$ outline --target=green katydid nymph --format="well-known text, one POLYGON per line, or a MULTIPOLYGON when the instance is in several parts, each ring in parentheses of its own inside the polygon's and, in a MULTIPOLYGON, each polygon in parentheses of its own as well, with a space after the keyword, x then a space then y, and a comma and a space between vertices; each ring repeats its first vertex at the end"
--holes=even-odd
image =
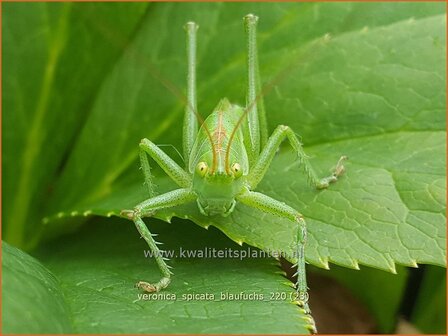
POLYGON ((157 245, 142 218, 152 216, 156 211, 195 201, 201 213, 207 216, 230 215, 238 201, 250 207, 293 221, 297 224, 297 297, 304 310, 309 313, 304 251, 307 232, 303 216, 293 207, 254 190, 263 178, 283 140, 287 139, 296 153, 299 161, 312 184, 318 188, 326 188, 344 172, 343 161, 347 158, 342 156, 330 176, 319 179, 310 164, 295 133, 287 126, 279 125, 268 139, 265 111, 261 99, 256 40, 256 27, 258 18, 254 15, 250 14, 244 17, 244 23, 247 39, 247 54, 248 77, 246 101, 246 108, 232 104, 225 98, 220 101, 212 113, 202 123, 196 111, 196 35, 198 26, 193 22, 188 22, 185 27, 187 34, 188 76, 187 85, 187 103, 185 111, 183 130, 183 150, 186 167, 182 168, 155 144, 146 138, 140 142, 140 158, 146 184, 149 190, 150 198, 135 206, 134 210, 123 210, 121 214, 134 222, 141 235, 146 241, 153 253, 163 276, 157 283, 139 282, 136 286, 148 292, 156 292, 168 286, 171 280, 172 272, 160 254, 157 245), (155 194, 147 154, 174 180, 180 188, 160 195, 155 194))

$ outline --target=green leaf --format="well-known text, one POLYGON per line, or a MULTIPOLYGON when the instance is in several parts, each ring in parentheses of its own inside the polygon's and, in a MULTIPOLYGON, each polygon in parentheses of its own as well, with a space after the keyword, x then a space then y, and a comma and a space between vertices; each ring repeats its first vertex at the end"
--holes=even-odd
POLYGON ((438 334, 446 334, 446 270, 438 267, 428 267, 426 269, 421 288, 419 290, 418 297, 412 315, 411 320, 419 330, 425 333, 438 334))
POLYGON ((227 239, 217 230, 206 231, 190 223, 178 221, 170 225, 154 220, 148 221, 151 231, 160 233, 158 237, 166 244, 162 245, 165 251, 176 253, 176 257, 169 262, 174 268, 173 281, 167 289, 153 296, 151 300, 139 298, 140 291, 133 287, 138 280, 157 281, 161 274, 154 260, 143 255, 147 247, 143 239, 139 239, 135 227, 125 220, 95 220, 75 235, 61 239, 40 249, 37 254, 60 280, 62 291, 68 305, 74 332, 92 334, 107 333, 145 334, 154 333, 236 333, 267 334, 271 333, 294 334, 308 333, 305 318, 301 311, 290 299, 295 293, 290 282, 280 274, 277 262, 271 258, 226 258, 212 257, 212 248, 228 255, 246 251, 227 239), (182 253, 198 253, 196 258, 181 258, 182 253), (188 295, 197 295, 196 299, 187 300, 188 295), (229 294, 242 296, 232 300, 229 294), (209 256, 199 257, 201 251, 209 256))
MULTIPOLYGON (((417 262, 444 265, 445 261, 445 183, 444 143, 445 113, 445 21, 443 4, 353 4, 349 3, 247 4, 202 4, 155 4, 144 14, 145 6, 135 4, 7 4, 3 23, 6 44, 4 109, 5 177, 4 192, 13 196, 5 200, 5 238, 22 246, 73 229, 73 221, 52 221, 54 215, 75 215, 83 213, 114 214, 144 198, 137 186, 141 180, 138 170, 136 145, 142 137, 180 147, 180 132, 175 129, 182 118, 183 100, 169 93, 159 82, 165 73, 177 87, 184 87, 186 68, 182 24, 191 18, 200 23, 198 88, 201 113, 209 111, 224 94, 237 104, 244 101, 245 52, 241 18, 248 11, 260 15, 259 47, 263 78, 274 78, 279 69, 288 68, 290 75, 275 87, 266 98, 270 128, 284 122, 300 133, 321 175, 343 154, 349 155, 348 173, 338 184, 321 193, 307 188, 287 153, 279 156, 259 189, 292 205, 303 212, 308 220, 310 235, 307 251, 309 262, 326 267, 329 261, 356 269, 359 263, 393 271, 396 263, 413 266, 417 262), (25 224, 44 215, 50 216, 46 226, 25 224), (29 39, 22 31, 37 31, 29 39), (321 39, 327 32, 333 39, 321 39)), ((295 228, 291 224, 240 206, 231 218, 200 218, 196 208, 175 209, 176 216, 193 218, 200 225, 217 225, 231 238, 263 248, 290 252, 294 245, 295 228)), ((171 214, 160 213, 164 219, 171 214)))
MULTIPOLYGON (((319 173, 324 176, 342 154, 350 156, 346 176, 327 190, 317 191, 308 187, 290 152, 282 152, 276 159, 258 190, 294 206, 303 213, 308 222, 309 238, 307 249, 307 261, 327 269, 329 261, 352 269, 362 264, 395 272, 395 264, 414 266, 418 263, 445 265, 445 112, 445 16, 406 20, 380 27, 359 29, 334 36, 329 42, 310 42, 300 47, 289 46, 262 53, 260 62, 274 73, 276 69, 300 62, 297 69, 266 98, 271 126, 281 122, 290 124, 295 131, 303 135, 304 142, 314 144, 306 149, 319 173)), ((154 79, 135 73, 140 65, 130 51, 121 61, 97 100, 91 121, 86 127, 58 185, 59 190, 53 204, 60 217, 83 214, 118 215, 120 210, 131 207, 145 198, 135 162, 137 151, 134 146, 144 135, 155 141, 170 143, 180 132, 159 139, 181 117, 181 106, 172 105, 170 114, 164 118, 171 97, 161 99, 162 89, 153 86, 154 79), (135 86, 146 97, 146 92, 153 92, 154 106, 135 93, 135 86), (107 142, 90 142, 97 132, 108 133, 107 142), (138 81, 129 86, 123 84, 137 77, 138 81), (116 100, 113 109, 109 109, 111 97, 116 100), (97 162, 94 170, 85 162, 97 162), (117 144, 111 152, 109 143, 117 144), (73 186, 72 180, 84 182, 73 186), (164 120, 157 124, 149 120, 164 120), (113 95, 123 89, 122 95, 113 95)), ((295 248, 295 224, 239 205, 230 217, 203 217, 194 204, 157 213, 156 217, 168 220, 172 216, 191 219, 201 226, 215 225, 237 242, 291 255, 295 248)), ((179 74, 176 53, 161 53, 172 44, 149 48, 144 43, 160 24, 152 21, 142 27, 142 32, 136 36, 133 47, 165 70, 169 65, 174 76, 179 74)), ((229 66, 229 78, 234 78, 231 71, 242 67, 244 47, 229 66)), ((48 233, 64 229, 64 224, 49 217, 48 233)), ((279 33, 274 28, 260 33, 263 42, 272 39, 279 33)), ((174 187, 162 176, 156 180, 162 192, 174 187)), ((284 25, 290 28, 290 18, 286 15, 274 26, 281 32, 284 25)), ((180 7, 162 6, 164 15, 175 16, 180 7)), ((213 96, 207 89, 211 84, 200 84, 201 97, 213 96)), ((216 17, 210 14, 201 26, 210 28, 216 17)), ((217 83, 223 74, 219 71, 210 81, 217 83)), ((333 8, 318 5, 325 14, 333 8)), ((225 24, 219 24, 220 29, 230 35, 225 24)), ((183 38, 177 33, 173 33, 174 41, 183 38)), ((222 84, 225 93, 228 82, 222 84)), ((300 14, 293 11, 291 16, 300 14)))
POLYGON ((10 196, 4 198, 3 205, 9 214, 3 217, 5 239, 15 245, 28 248, 36 243, 41 230, 41 225, 30 225, 37 218, 41 218, 46 211, 48 197, 79 131, 88 116, 90 107, 99 88, 116 61, 145 11, 147 4, 75 4, 68 3, 8 3, 3 6, 2 34, 4 71, 2 76, 3 90, 2 140, 5 145, 3 149, 3 191, 10 196), (114 25, 116 34, 108 40, 103 35, 102 27, 114 25))
POLYGON ((38 261, 20 250, 2 241, 2 334, 25 334, 29 333, 42 334, 73 333, 73 331, 68 309, 64 296, 62 294, 60 284, 53 274, 38 261))

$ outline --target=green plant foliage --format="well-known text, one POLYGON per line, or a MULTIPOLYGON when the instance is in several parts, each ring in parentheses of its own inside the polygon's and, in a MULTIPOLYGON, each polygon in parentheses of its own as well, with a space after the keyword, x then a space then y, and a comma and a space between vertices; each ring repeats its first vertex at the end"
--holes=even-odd
MULTIPOLYGON (((311 145, 306 148, 322 176, 343 153, 351 158, 346 176, 328 190, 318 192, 309 188, 290 154, 280 154, 259 189, 300 209, 309 223, 310 238, 307 249, 307 260, 324 268, 331 262, 354 269, 363 264, 395 272, 395 263, 414 266, 418 263, 445 264, 445 112, 444 46, 445 17, 441 15, 403 20, 377 26, 374 18, 369 27, 342 30, 336 22, 331 40, 319 38, 323 32, 318 29, 307 39, 296 45, 290 40, 283 49, 266 48, 276 36, 287 30, 304 28, 295 24, 304 11, 279 12, 277 23, 270 22, 271 15, 263 14, 268 7, 261 6, 258 15, 268 17, 264 31, 260 20, 261 64, 266 64, 267 75, 294 64, 289 76, 276 86, 266 100, 271 126, 280 123, 290 124, 311 145)), ((143 55, 174 78, 183 77, 185 64, 179 61, 182 54, 179 50, 169 52, 172 42, 157 39, 157 48, 147 43, 149 37, 159 33, 157 20, 168 16, 185 20, 179 13, 184 6, 162 6, 161 15, 151 14, 155 21, 145 21, 129 49, 106 81, 57 185, 51 208, 61 216, 80 214, 118 215, 121 209, 131 207, 146 197, 138 191, 141 183, 136 161, 138 139, 145 136, 156 141, 179 144, 178 132, 173 132, 174 124, 181 119, 182 106, 170 96, 162 101, 163 89, 144 70, 143 55), (147 97, 147 92, 154 92, 154 98, 147 97), (84 183, 73 184, 73 179, 84 183), (155 124, 152 120, 164 120, 155 124)), ((209 218, 200 215, 195 204, 156 214, 160 218, 167 219, 173 216, 188 218, 203 226, 215 225, 236 241, 266 249, 293 253, 295 244, 295 224, 240 206, 230 218, 209 218)), ((202 46, 219 39, 218 50, 229 40, 221 35, 240 36, 241 48, 229 56, 229 80, 221 80, 227 72, 225 67, 208 73, 208 81, 200 81, 200 97, 215 96, 206 89, 222 85, 222 92, 230 92, 237 73, 244 74, 244 41, 238 19, 231 20, 224 15, 218 18, 212 15, 200 22, 205 28, 198 43, 202 46), (208 31, 215 25, 220 26, 220 33, 208 31)), ((201 54, 200 70, 210 68, 209 54, 201 54)), ((185 38, 180 29, 173 31, 173 39, 181 41, 185 38)), ((331 9, 319 4, 317 8, 324 12, 331 9)), ((160 178, 161 192, 166 183, 160 178)), ((223 14, 233 8, 224 6, 223 14)))
MULTIPOLYGON (((108 333, 144 334, 153 333, 249 333, 253 334, 268 333, 308 333, 306 326, 307 322, 299 307, 291 301, 295 293, 291 283, 283 277, 275 260, 270 258, 173 258, 172 263, 176 268, 175 280, 169 288, 160 294, 159 299, 138 298, 141 292, 129 285, 143 279, 157 279, 159 272, 156 262, 143 256, 147 247, 143 240, 136 239, 136 229, 131 225, 126 225, 126 220, 91 220, 90 225, 74 236, 69 236, 42 248, 36 253, 58 279, 34 259, 20 251, 5 244, 3 258, 4 279, 3 298, 4 306, 3 332, 10 333, 108 333), (28 323, 23 323, 23 313, 19 312, 26 305, 28 323), (205 295, 192 300, 181 295, 205 295), (20 275, 19 281, 14 283, 12 278, 20 275), (246 297, 237 298, 242 292, 246 297), (28 287, 19 286, 27 282, 28 287), (286 299, 281 297, 282 293, 286 294, 286 299), (101 236, 101 244, 97 243, 101 236)), ((151 223, 166 243, 165 248, 180 255, 179 246, 185 251, 211 251, 212 247, 222 252, 240 250, 239 246, 227 239, 217 230, 206 231, 192 224, 178 221, 169 226, 153 219, 151 223)))
POLYGON ((73 331, 68 310, 61 289, 60 284, 54 275, 37 260, 18 249, 13 247, 2 241, 2 334, 9 334, 16 333, 23 334, 31 333, 44 334, 71 333, 73 331))
POLYGON ((100 25, 112 26, 126 39, 130 38, 145 11, 146 4, 129 5, 123 4, 73 4, 69 2, 61 4, 45 3, 32 4, 18 3, 4 4, 2 17, 3 69, 3 126, 2 130, 3 148, 3 191, 10 196, 3 199, 3 206, 8 215, 3 218, 5 239, 14 245, 26 247, 36 243, 40 226, 30 225, 43 216, 48 205, 48 197, 60 172, 60 167, 66 159, 81 127, 90 114, 91 105, 99 87, 123 51, 104 38, 100 25))
MULTIPOLYGON (((270 130, 279 124, 289 125, 299 134, 318 173, 325 176, 341 155, 348 155, 347 174, 327 190, 317 191, 308 186, 292 152, 284 147, 258 189, 302 211, 308 224, 307 262, 326 269, 330 263, 356 269, 360 264, 395 272, 396 264, 410 266, 422 263, 446 266, 445 111, 446 64, 445 5, 441 3, 310 3, 124 3, 7 3, 2 5, 3 59, 3 177, 3 237, 8 243, 29 251, 41 242, 78 228, 88 215, 112 216, 146 198, 137 161, 139 139, 144 138, 181 149, 181 124, 185 102, 181 98, 186 82, 185 34, 181 26, 191 19, 200 24, 198 39, 198 110, 205 117, 223 96, 238 104, 245 104, 245 42, 241 17, 250 12, 260 16, 258 37, 262 78, 268 88, 265 99, 270 130)), ((219 304, 201 309, 199 303, 172 305, 166 302, 128 302, 135 291, 128 284, 157 270, 135 251, 144 247, 135 234, 122 242, 132 224, 122 220, 105 219, 98 229, 92 220, 80 236, 86 239, 65 240, 48 246, 38 254, 59 280, 44 270, 40 283, 52 280, 55 308, 61 292, 66 299, 71 325, 61 320, 59 330, 71 332, 216 332, 204 317, 219 319, 225 315, 229 325, 220 326, 219 332, 301 332, 304 327, 296 306, 280 303, 268 313, 262 302, 219 304), (245 328, 250 328, 247 317, 266 322, 250 329, 237 329, 245 320, 245 328), (193 317, 201 322, 186 330, 193 317), (174 319, 176 323, 170 330, 162 327, 174 319), (51 249, 62 253, 52 257, 51 249)), ((294 250, 295 225, 240 205, 229 218, 203 217, 194 204, 157 213, 158 219, 187 218, 204 227, 215 226, 236 242, 289 254, 294 250)), ((208 263, 193 261, 174 261, 176 278, 169 290, 183 292, 200 288, 216 292, 228 285, 233 289, 261 288, 277 290, 281 279, 265 261, 208 263), (227 277, 234 270, 240 278, 227 277)), ((178 247, 182 230, 172 230, 149 219, 151 230, 168 233, 161 239, 178 247)), ((154 172, 160 193, 174 186, 157 167, 154 172)), ((188 221, 181 222, 212 245, 225 243, 222 238, 207 240, 205 230, 193 229, 188 221)), ((4 322, 5 333, 19 330, 16 322, 4 322)), ((56 333, 37 323, 31 332, 56 333)), ((162 147, 181 164, 182 160, 173 148, 162 147)), ((24 296, 23 304, 28 304, 27 296, 16 288, 5 291, 24 296)), ((377 303, 371 302, 369 308, 378 309, 377 303)), ((389 326, 387 318, 376 316, 389 326)))

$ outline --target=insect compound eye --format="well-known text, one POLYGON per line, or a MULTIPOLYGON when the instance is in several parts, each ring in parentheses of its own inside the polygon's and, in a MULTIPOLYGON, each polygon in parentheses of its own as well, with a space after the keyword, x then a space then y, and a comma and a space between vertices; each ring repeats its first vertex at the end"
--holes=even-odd
POLYGON ((236 163, 234 163, 231 167, 231 169, 235 177, 236 178, 240 177, 242 174, 242 170, 240 164, 236 163))
POLYGON ((199 175, 203 177, 207 173, 208 169, 208 166, 206 162, 199 162, 197 165, 196 170, 199 175))

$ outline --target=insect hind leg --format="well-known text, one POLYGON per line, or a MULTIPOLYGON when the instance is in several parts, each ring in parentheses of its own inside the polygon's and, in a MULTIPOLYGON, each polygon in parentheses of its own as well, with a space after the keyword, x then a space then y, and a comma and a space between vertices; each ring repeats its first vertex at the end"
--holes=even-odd
POLYGON ((187 87, 187 104, 185 109, 183 129, 183 151, 185 162, 185 166, 188 167, 190 155, 194 144, 198 129, 197 104, 196 79, 196 55, 197 43, 196 36, 198 28, 197 24, 193 22, 188 22, 184 27, 187 34, 187 52, 188 64, 187 87))

